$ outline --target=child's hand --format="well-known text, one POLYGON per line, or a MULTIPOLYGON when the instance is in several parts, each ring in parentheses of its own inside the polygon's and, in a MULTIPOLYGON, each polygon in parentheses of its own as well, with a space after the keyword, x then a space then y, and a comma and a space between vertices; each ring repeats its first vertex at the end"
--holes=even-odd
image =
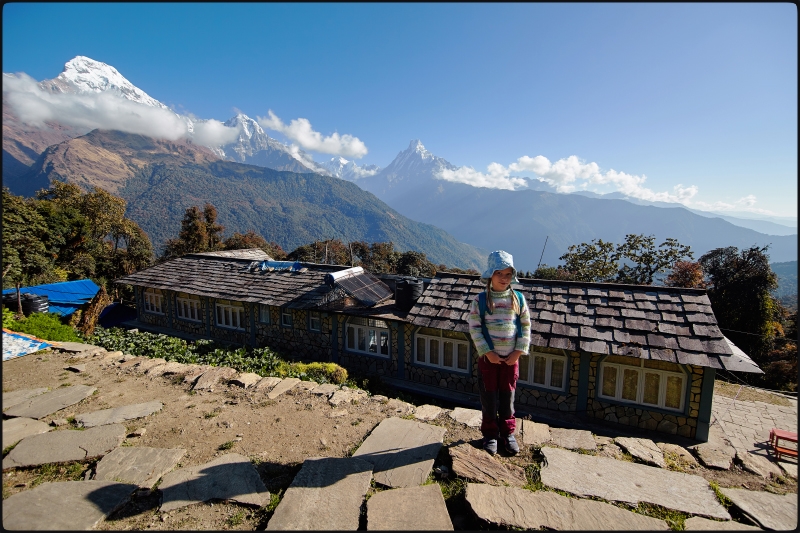
POLYGON ((512 365, 516 364, 519 359, 519 358, 525 353, 519 350, 515 350, 504 360, 505 364, 514 366, 512 365))
POLYGON ((489 362, 494 364, 498 364, 502 362, 502 360, 494 351, 490 351, 485 354, 485 356, 489 362))

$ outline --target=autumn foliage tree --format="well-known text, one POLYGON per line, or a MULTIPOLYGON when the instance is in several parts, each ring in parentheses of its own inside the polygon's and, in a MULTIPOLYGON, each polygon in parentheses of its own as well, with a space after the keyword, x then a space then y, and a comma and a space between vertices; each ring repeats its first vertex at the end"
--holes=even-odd
POLYGON ((181 228, 178 238, 167 240, 163 260, 181 256, 188 253, 192 253, 214 251, 222 249, 222 233, 225 227, 217 223, 217 209, 211 204, 207 202, 202 210, 197 205, 187 208, 181 223, 181 228))
POLYGON ((672 287, 693 288, 706 288, 707 285, 702 267, 699 262, 685 261, 677 261, 673 266, 672 270, 665 280, 665 285, 672 287))

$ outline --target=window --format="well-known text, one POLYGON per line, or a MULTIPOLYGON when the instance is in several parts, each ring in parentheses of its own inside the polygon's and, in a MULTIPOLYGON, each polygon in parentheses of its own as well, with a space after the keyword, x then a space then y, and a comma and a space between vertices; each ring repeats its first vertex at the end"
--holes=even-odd
POLYGON ((309 311, 309 329, 312 331, 317 331, 317 332, 321 331, 321 316, 319 311, 309 311))
POLYGON ((176 300, 176 313, 178 318, 190 321, 200 322, 202 320, 200 299, 184 293, 178 293, 176 300))
POLYGON ((544 388, 559 390, 564 390, 567 376, 567 358, 563 355, 558 355, 534 352, 529 354, 523 354, 519 360, 519 382, 544 388))
POLYGON ((468 367, 469 340, 466 334, 458 332, 422 327, 416 333, 414 360, 418 363, 448 369, 466 371, 468 367))
POLYGON ((682 411, 685 393, 686 377, 684 373, 676 370, 676 364, 655 360, 642 360, 630 357, 614 356, 607 356, 601 365, 599 397, 624 401, 654 407, 678 411, 682 411))
POLYGON ((244 310, 242 306, 223 300, 217 302, 215 306, 216 312, 216 325, 222 327, 239 330, 244 330, 244 310))
POLYGON ((287 309, 282 309, 281 316, 281 324, 286 327, 293 327, 293 318, 291 310, 287 309))
POLYGON ((385 357, 389 357, 390 353, 389 344, 389 332, 387 323, 382 320, 352 317, 348 321, 346 331, 346 346, 348 350, 358 352, 385 357))
POLYGON ((259 322, 263 324, 270 324, 270 306, 265 304, 259 304, 259 322))
POLYGON ((164 314, 163 307, 163 296, 160 289, 146 289, 144 296, 144 303, 145 311, 148 312, 158 314, 164 314))

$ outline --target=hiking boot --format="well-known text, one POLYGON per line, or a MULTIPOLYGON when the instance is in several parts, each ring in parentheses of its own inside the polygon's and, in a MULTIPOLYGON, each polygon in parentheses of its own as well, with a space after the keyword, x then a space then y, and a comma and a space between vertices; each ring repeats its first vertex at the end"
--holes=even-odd
POLYGON ((503 439, 504 448, 509 454, 514 455, 518 454, 520 450, 518 444, 514 435, 509 435, 503 439))
POLYGON ((491 455, 495 455, 497 453, 498 447, 497 439, 493 438, 483 438, 483 449, 491 455))

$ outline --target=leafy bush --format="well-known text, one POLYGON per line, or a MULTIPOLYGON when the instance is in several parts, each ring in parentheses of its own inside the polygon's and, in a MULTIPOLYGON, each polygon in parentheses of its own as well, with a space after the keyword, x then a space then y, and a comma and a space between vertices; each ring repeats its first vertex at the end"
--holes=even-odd
POLYGON ((344 383, 347 378, 347 370, 333 363, 289 363, 268 347, 231 349, 227 347, 222 347, 210 340, 199 340, 191 342, 161 334, 155 334, 146 332, 132 333, 119 328, 105 329, 98 327, 86 341, 112 351, 118 350, 128 354, 156 358, 187 364, 201 364, 231 367, 240 372, 251 372, 262 376, 295 377, 304 380, 312 380, 322 383, 344 383))
POLYGON ((14 312, 7 307, 3 307, 2 311, 3 315, 2 328, 12 329, 12 324, 14 321, 14 312))
POLYGON ((28 334, 44 340, 70 342, 82 342, 83 340, 75 330, 71 327, 62 323, 60 317, 53 313, 32 313, 29 317, 18 320, 10 320, 8 326, 6 326, 6 315, 4 311, 4 326, 13 331, 28 334))

